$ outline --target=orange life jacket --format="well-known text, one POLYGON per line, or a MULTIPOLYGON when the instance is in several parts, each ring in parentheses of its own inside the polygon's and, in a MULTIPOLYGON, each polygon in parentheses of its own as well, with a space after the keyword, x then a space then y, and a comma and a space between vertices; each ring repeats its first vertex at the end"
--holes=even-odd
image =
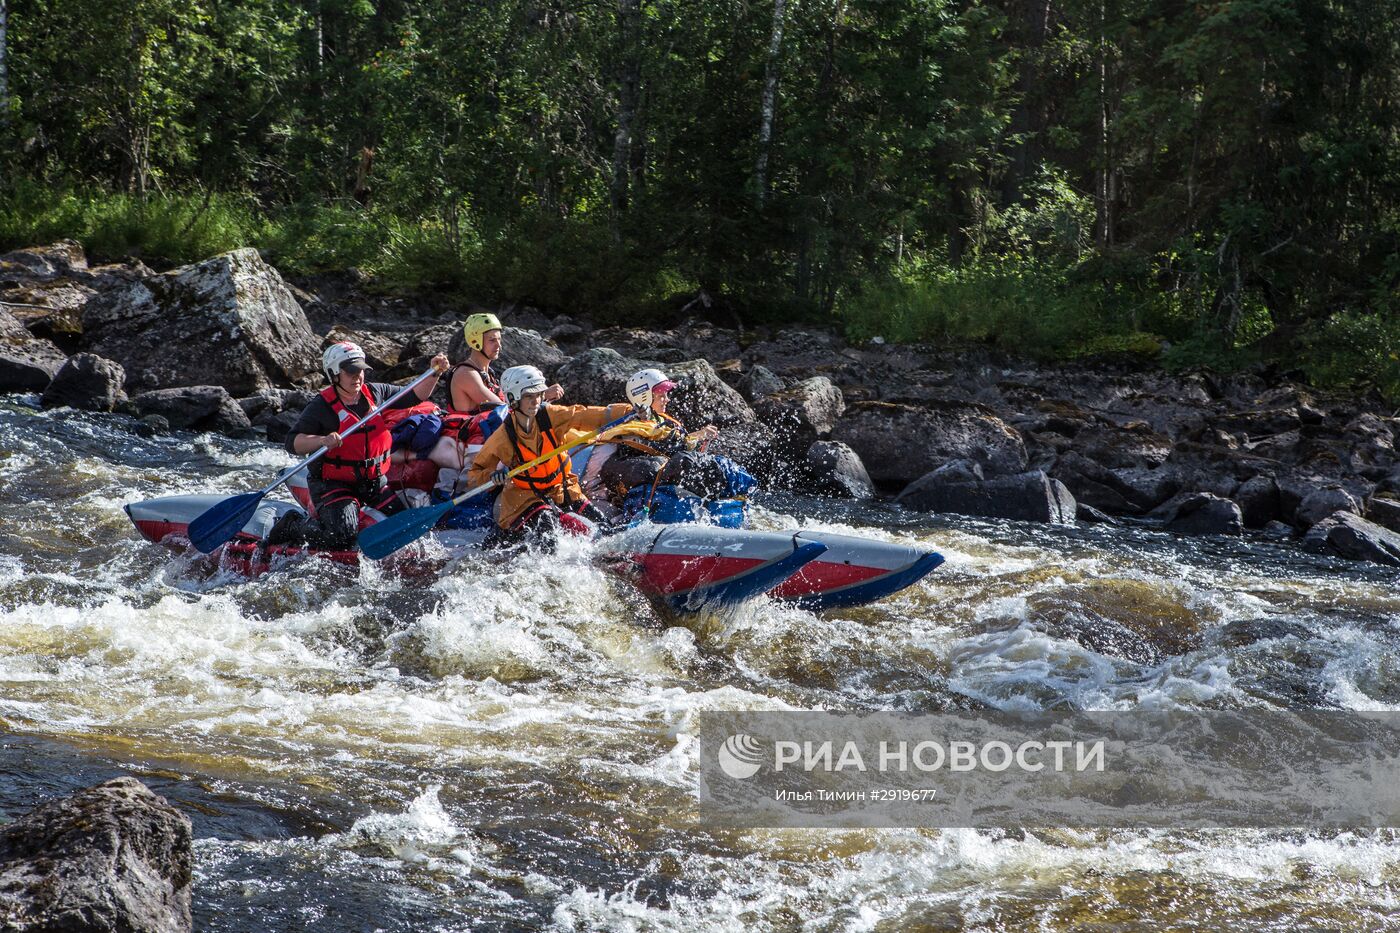
MULTIPOLYGON (((392 444, 392 435, 381 415, 377 415, 359 431, 344 438, 341 445, 323 455, 320 461, 321 480, 325 482, 354 484, 376 481, 387 474, 392 444)), ((319 394, 329 404, 339 421, 337 431, 344 431, 357 421, 358 417, 341 403, 335 387, 329 386, 319 394)), ((366 383, 362 388, 362 394, 372 408, 375 402, 370 387, 366 383)))
MULTIPOLYGON (((572 500, 569 481, 574 478, 569 457, 565 450, 512 478, 512 482, 519 488, 531 491, 541 498, 547 498, 547 492, 554 487, 562 484, 566 501, 572 500)), ((542 407, 537 415, 540 431, 540 450, 538 454, 530 452, 521 442, 512 416, 506 418, 504 426, 522 464, 554 452, 559 446, 546 410, 542 407)))

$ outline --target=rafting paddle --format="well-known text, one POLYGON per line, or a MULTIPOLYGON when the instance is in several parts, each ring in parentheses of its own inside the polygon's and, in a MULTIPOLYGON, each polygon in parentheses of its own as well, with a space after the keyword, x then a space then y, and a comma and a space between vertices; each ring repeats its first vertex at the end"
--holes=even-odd
MULTIPOLYGON (((367 557, 377 560, 387 557, 430 531, 445 514, 457 505, 500 484, 493 479, 463 493, 455 498, 429 506, 410 509, 390 516, 361 530, 358 536, 359 549, 367 557)), ((506 479, 512 478, 572 448, 591 441, 607 430, 631 415, 625 415, 602 428, 567 441, 550 451, 513 469, 506 475, 506 479)))
MULTIPOLYGON (((328 448, 323 446, 301 463, 280 475, 276 481, 261 490, 230 497, 215 504, 192 521, 188 527, 188 536, 192 544, 202 553, 209 553, 235 536, 252 518, 264 497, 327 452, 328 448)), ((342 438, 353 433, 437 371, 429 369, 340 434, 342 438)))

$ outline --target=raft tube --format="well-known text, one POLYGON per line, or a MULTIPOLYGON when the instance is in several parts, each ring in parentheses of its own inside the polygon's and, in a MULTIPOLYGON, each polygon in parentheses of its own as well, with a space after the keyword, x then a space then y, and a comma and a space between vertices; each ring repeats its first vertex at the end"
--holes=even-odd
POLYGON ((936 552, 896 543, 872 540, 827 531, 803 530, 793 535, 797 541, 822 544, 824 552, 788 577, 771 591, 773 598, 814 611, 863 605, 883 598, 913 585, 944 562, 944 557, 936 552))
MULTIPOLYGON (((675 525, 652 527, 600 540, 599 549, 609 570, 623 574, 645 592, 662 599, 679 613, 732 605, 760 596, 827 550, 826 544, 789 533, 756 532, 708 527, 675 525)), ((356 567, 362 555, 357 551, 325 551, 289 546, 266 546, 261 542, 279 516, 299 506, 287 501, 266 500, 236 537, 214 553, 220 565, 240 575, 252 577, 267 572, 277 557, 310 556, 356 567)), ((159 498, 126 504, 125 510, 144 539, 178 549, 188 548, 188 524, 224 497, 213 495, 190 495, 159 498)), ((430 533, 453 557, 480 544, 487 532, 478 529, 438 531, 430 533)), ((433 573, 445 562, 425 559, 412 550, 389 560, 396 572, 417 575, 433 573)))

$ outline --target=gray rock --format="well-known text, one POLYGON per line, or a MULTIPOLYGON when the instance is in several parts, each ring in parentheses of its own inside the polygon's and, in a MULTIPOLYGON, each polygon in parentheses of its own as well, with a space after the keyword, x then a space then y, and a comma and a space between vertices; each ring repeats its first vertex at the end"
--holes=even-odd
POLYGON ((875 497, 875 488, 864 465, 857 454, 848 445, 832 441, 815 441, 805 455, 804 464, 808 482, 808 489, 815 494, 854 499, 867 499, 875 497))
POLYGON ((1049 474, 1065 483, 1078 500, 1106 512, 1117 514, 1143 514, 1169 500, 1181 487, 1178 472, 1169 465, 1154 467, 1133 466, 1113 468, 1106 467, 1100 460, 1081 454, 1077 449, 1065 451, 1058 459, 1049 474))
POLYGON ((255 420, 266 412, 278 413, 289 410, 299 413, 315 398, 317 393, 303 390, 271 388, 262 390, 250 396, 236 400, 250 420, 255 420))
POLYGON ((1393 531, 1400 532, 1400 501, 1390 498, 1378 496, 1368 499, 1365 516, 1367 520, 1393 531))
POLYGON ((1166 531, 1186 535, 1209 535, 1218 534, 1237 535, 1242 533, 1243 521, 1239 506, 1232 500, 1204 492, 1181 493, 1153 512, 1153 517, 1162 518, 1166 531))
POLYGON ((138 436, 149 438, 170 433, 171 427, 168 419, 160 415, 150 414, 138 419, 133 429, 138 436))
POLYGON ((131 401, 139 416, 158 415, 166 419, 171 427, 178 430, 211 431, 233 436, 248 436, 252 426, 244 411, 222 386, 196 386, 190 387, 155 390, 137 395, 131 401))
POLYGON ((965 459, 957 459, 945 463, 920 480, 926 479, 942 483, 969 483, 982 482, 985 478, 984 472, 979 464, 974 461, 965 459))
POLYGON ((349 341, 359 345, 366 355, 366 361, 377 379, 397 365, 404 349, 403 341, 389 335, 366 331, 357 331, 343 325, 337 324, 323 337, 320 348, 322 353, 332 344, 344 341, 349 341))
POLYGON ((129 391, 181 386, 222 385, 239 396, 272 386, 309 386, 320 383, 320 346, 304 314, 276 270, 264 263, 255 249, 236 250, 190 266, 114 288, 89 301, 83 309, 83 326, 91 351, 120 363, 126 371, 129 391))
POLYGON ((1357 499, 1344 489, 1334 486, 1312 490, 1300 503, 1294 516, 1294 524, 1304 530, 1339 510, 1360 515, 1361 507, 1357 499))
POLYGON ((1059 524, 1074 524, 1078 507, 1072 495, 1062 483, 1049 477, 1041 470, 979 482, 943 482, 935 470, 911 484, 896 499, 905 507, 926 511, 1059 524))
POLYGON ((555 378, 564 385, 566 393, 562 403, 601 405, 626 401, 625 382, 634 372, 647 367, 660 368, 676 385, 668 411, 692 430, 711 423, 721 427, 749 424, 755 420, 753 411, 738 393, 721 379, 708 361, 698 360, 669 365, 650 360, 638 360, 625 357, 610 348, 596 346, 560 366, 555 378))
POLYGON ((1330 553, 1347 559, 1364 561, 1393 566, 1400 566, 1400 534, 1369 521, 1349 511, 1340 511, 1315 523, 1303 538, 1303 548, 1320 553, 1330 553))
POLYGON ((968 458, 977 461, 989 475, 1017 474, 1025 468, 1028 459, 1022 436, 999 418, 978 406, 932 403, 927 407, 878 402, 861 402, 850 406, 832 434, 832 439, 848 444, 862 458, 874 482, 907 485, 950 459, 968 458))
POLYGON ((1292 537, 1294 530, 1291 526, 1286 523, 1275 520, 1266 523, 1261 532, 1267 537, 1274 539, 1286 539, 1292 537))
POLYGON ((840 389, 823 375, 801 381, 778 393, 759 399, 754 406, 755 416, 772 428, 779 439, 794 453, 806 451, 814 441, 828 437, 845 410, 845 403, 840 389))
POLYGON ((6 930, 87 933, 174 933, 191 930, 192 828, 189 819, 134 778, 122 777, 45 804, 0 829, 0 913, 6 930))
POLYGON ((35 336, 9 312, 0 309, 0 392, 27 391, 43 391, 68 358, 53 342, 35 336))
POLYGON ((80 353, 68 359, 58 372, 41 397, 42 408, 67 407, 89 411, 112 412, 126 397, 124 390, 125 373, 119 364, 91 353, 80 353))
POLYGON ((739 391, 747 401, 753 403, 766 396, 781 392, 785 388, 786 384, 783 380, 766 367, 761 365, 754 365, 739 378, 737 387, 739 391))
POLYGON ((1240 509, 1244 526, 1248 528, 1261 528, 1281 515, 1278 485, 1273 476, 1259 475, 1244 482, 1236 491, 1233 497, 1240 509))

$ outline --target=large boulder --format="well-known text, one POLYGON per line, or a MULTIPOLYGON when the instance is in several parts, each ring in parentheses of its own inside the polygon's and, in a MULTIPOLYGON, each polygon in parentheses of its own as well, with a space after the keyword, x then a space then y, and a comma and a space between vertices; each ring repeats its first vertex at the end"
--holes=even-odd
POLYGON ((215 432, 233 436, 247 436, 251 431, 252 425, 244 410, 222 386, 198 386, 155 390, 136 395, 131 402, 138 416, 158 415, 165 418, 171 428, 215 432))
POLYGON ((1365 517, 1372 522, 1393 531, 1400 532, 1400 501, 1387 497, 1375 496, 1368 500, 1365 517))
POLYGON ((1303 548, 1320 553, 1329 553, 1348 559, 1366 561, 1393 566, 1400 566, 1400 534, 1369 521, 1351 512, 1340 511, 1317 522, 1308 531, 1303 540, 1303 548))
POLYGON ((753 407, 757 417, 770 426, 778 437, 785 442, 794 456, 800 456, 817 440, 829 437, 846 408, 841 391, 826 376, 817 376, 796 383, 786 389, 758 400, 753 407))
POLYGON ((1244 525, 1240 508, 1233 500, 1204 492, 1191 492, 1178 495, 1153 512, 1152 516, 1163 521, 1165 530, 1182 535, 1240 534, 1244 525))
POLYGON ((6 930, 87 933, 174 933, 191 930, 192 828, 189 818, 133 778, 122 777, 47 803, 0 829, 0 914, 6 930))
POLYGON ((1362 510, 1358 500, 1344 489, 1336 485, 1313 490, 1304 497, 1298 507, 1294 516, 1294 524, 1305 530, 1325 518, 1339 511, 1343 511, 1359 515, 1362 510))
POLYGON ((125 377, 122 367, 114 362, 91 353, 80 353, 68 359, 45 390, 41 398, 43 408, 66 407, 90 411, 111 412, 127 398, 123 388, 125 377))
POLYGON ((0 309, 0 392, 29 391, 43 391, 67 359, 67 355, 49 340, 36 337, 10 313, 0 309))
POLYGON ((749 424, 755 420, 753 411, 738 393, 722 380, 707 360, 694 360, 673 364, 662 364, 655 361, 630 359, 610 348, 595 347, 568 361, 558 368, 555 378, 566 388, 563 403, 602 405, 626 401, 625 386, 627 379, 638 370, 649 367, 660 368, 676 385, 668 411, 692 430, 711 423, 721 427, 749 424))
POLYGON ((338 342, 348 341, 359 345, 366 355, 366 362, 372 370, 372 374, 377 380, 397 365, 404 349, 403 340, 387 334, 369 331, 358 331, 343 325, 337 324, 322 339, 320 349, 322 353, 330 346, 338 342))
POLYGON ((816 441, 809 447, 803 462, 806 490, 818 495, 855 499, 866 499, 875 497, 875 489, 867 470, 857 454, 847 445, 833 441, 816 441))
POLYGON ((765 366, 757 364, 750 368, 739 377, 736 387, 743 397, 751 403, 756 402, 763 397, 783 391, 786 386, 785 382, 765 366))
POLYGON ((319 381, 320 346, 303 312, 276 270, 264 263, 256 249, 240 249, 161 275, 153 276, 101 294, 83 308, 83 328, 91 350, 124 366, 130 391, 183 386, 222 385, 239 396, 272 386, 309 386, 319 381))
MULTIPOLYGON (((503 337, 500 355, 491 367, 498 375, 506 369, 518 365, 533 365, 540 369, 549 380, 554 380, 559 369, 570 358, 550 340, 541 336, 538 332, 508 326, 503 329, 503 337)), ((448 354, 456 359, 453 351, 457 349, 455 340, 453 347, 448 354)), ((460 341, 462 351, 466 350, 465 341, 460 341)))
POLYGON ((274 443, 281 443, 300 417, 301 413, 314 398, 316 393, 299 390, 277 389, 265 389, 251 396, 237 400, 253 427, 264 432, 268 440, 274 443))
POLYGON ((832 439, 848 444, 861 458, 876 483, 906 486, 949 459, 968 458, 977 461, 989 475, 1019 474, 1028 462, 1024 443, 1019 433, 981 406, 933 403, 926 407, 880 402, 862 402, 851 405, 833 432, 832 439))
POLYGON ((925 511, 1058 524, 1074 524, 1077 508, 1073 496, 1063 484, 1039 470, 982 481, 945 482, 943 478, 950 474, 946 470, 932 472, 909 485, 896 499, 905 507, 925 511))
POLYGON ((1278 519, 1281 513, 1278 484, 1272 475, 1256 475, 1240 485, 1232 497, 1240 509, 1243 523, 1246 528, 1262 528, 1272 521, 1278 519))

